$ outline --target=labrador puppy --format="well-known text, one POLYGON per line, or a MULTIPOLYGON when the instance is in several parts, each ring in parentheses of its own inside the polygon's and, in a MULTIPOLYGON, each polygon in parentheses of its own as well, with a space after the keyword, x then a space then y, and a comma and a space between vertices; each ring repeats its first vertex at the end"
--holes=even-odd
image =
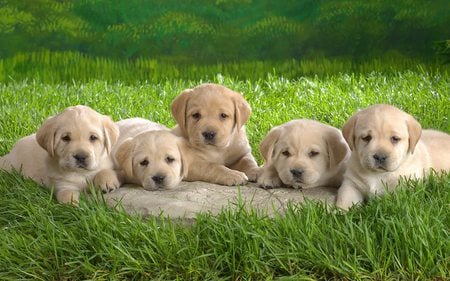
POLYGON ((311 120, 293 120, 282 125, 272 128, 260 144, 260 151, 265 161, 260 175, 257 182, 260 187, 269 188, 286 186, 290 187, 307 189, 321 186, 334 187, 339 187, 342 181, 342 177, 346 167, 346 163, 350 155, 350 150, 339 129, 311 120))
POLYGON ((103 169, 109 169, 113 167, 113 162, 109 155, 112 147, 117 140, 119 131, 114 122, 107 116, 101 114, 86 106, 78 105, 66 109, 58 115, 48 118, 42 125, 35 134, 23 138, 16 143, 11 152, 0 159, 0 167, 8 171, 17 170, 26 176, 41 184, 54 187, 57 201, 63 203, 70 203, 77 204, 79 199, 79 193, 87 188, 90 182, 101 187, 105 191, 109 191, 117 187, 117 184, 110 184, 109 180, 101 177, 96 178, 97 173, 103 169))
POLYGON ((120 132, 120 136, 117 144, 113 150, 113 154, 116 168, 119 172, 119 179, 121 183, 131 183, 140 185, 147 190, 155 190, 163 188, 171 189, 177 186, 181 181, 187 171, 187 167, 180 146, 183 139, 172 134, 165 126, 140 118, 131 118, 117 122, 120 132))
POLYGON ((345 210, 376 194, 382 194, 387 186, 388 191, 394 190, 398 183, 400 177, 419 179, 427 175, 431 168, 437 171, 450 171, 450 135, 445 133, 431 130, 422 130, 421 125, 412 116, 393 106, 381 104, 369 107, 353 115, 343 127, 343 134, 352 151, 347 170, 344 175, 343 183, 338 192, 336 205, 345 210))
POLYGON ((198 180, 225 185, 241 185, 249 181, 256 181, 258 169, 257 164, 251 152, 251 148, 248 142, 244 125, 251 115, 251 108, 242 95, 223 86, 215 84, 203 84, 194 88, 183 91, 172 103, 172 113, 178 125, 171 129, 173 133, 186 139, 192 149, 197 155, 196 159, 203 159, 204 166, 198 163, 190 168, 185 180, 194 181, 198 180))

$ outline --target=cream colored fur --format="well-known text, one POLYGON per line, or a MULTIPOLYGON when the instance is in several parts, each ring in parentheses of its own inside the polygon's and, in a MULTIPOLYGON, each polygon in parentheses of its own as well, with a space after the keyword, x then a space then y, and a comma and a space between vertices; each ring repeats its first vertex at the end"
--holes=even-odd
POLYGON ((203 181, 226 185, 238 185, 245 184, 248 180, 256 181, 258 168, 251 151, 244 125, 250 116, 251 112, 250 106, 241 95, 223 86, 215 84, 203 84, 194 88, 183 91, 172 103, 172 113, 177 123, 176 127, 172 130, 174 134, 183 137, 189 144, 189 148, 196 154, 194 158, 198 160, 196 165, 190 167, 185 180, 190 181, 203 181), (199 165, 199 162, 207 163, 206 167, 199 165))
POLYGON ((57 200, 62 203, 72 203, 77 204, 79 199, 79 193, 87 188, 90 182, 101 187, 105 191, 109 191, 117 187, 107 185, 102 178, 95 178, 98 172, 104 169, 112 168, 113 164, 109 154, 118 137, 118 130, 115 124, 109 117, 100 114, 86 106, 79 105, 67 108, 59 114, 46 120, 35 134, 22 138, 15 144, 10 153, 0 158, 0 167, 8 171, 14 169, 20 171, 24 176, 29 177, 41 184, 54 187, 57 200))
POLYGON ((146 190, 168 189, 176 187, 181 181, 187 171, 187 167, 182 154, 180 147, 181 138, 174 135, 165 126, 140 118, 131 118, 117 122, 120 132, 119 140, 113 151, 116 168, 119 172, 119 176, 121 183, 133 183, 143 186, 146 190))
POLYGON ((332 187, 339 187, 342 181, 342 177, 350 154, 350 150, 341 133, 338 129, 312 120, 293 120, 272 129, 263 140, 260 145, 260 151, 265 160, 262 172, 258 179, 258 186, 266 188, 270 188, 286 186, 305 189, 323 186, 332 187))
POLYGON ((422 130, 421 125, 410 115, 395 107, 388 105, 374 105, 353 115, 343 127, 343 134, 350 147, 352 152, 342 186, 338 189, 337 206, 345 210, 376 194, 383 194, 387 187, 388 191, 395 189, 398 184, 400 177, 419 179, 427 175, 432 168, 438 171, 450 171, 450 135, 432 130, 422 130))

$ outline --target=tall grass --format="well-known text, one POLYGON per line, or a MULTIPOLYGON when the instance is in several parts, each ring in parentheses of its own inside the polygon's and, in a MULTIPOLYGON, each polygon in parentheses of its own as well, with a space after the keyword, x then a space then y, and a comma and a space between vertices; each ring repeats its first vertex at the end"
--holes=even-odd
MULTIPOLYGON (((84 198, 78 208, 57 204, 48 193, 31 182, 13 174, 0 173, 0 227, 2 235, 0 242, 0 279, 5 280, 82 280, 86 279, 103 280, 268 280, 284 277, 284 280, 448 280, 450 264, 450 208, 450 175, 432 176, 421 183, 409 181, 403 182, 403 190, 369 202, 365 207, 354 209, 345 214, 328 212, 321 204, 308 202, 303 205, 290 205, 285 213, 271 218, 258 211, 238 207, 236 211, 225 210, 217 216, 199 213, 194 224, 188 225, 162 217, 141 218, 107 208, 100 197, 84 198)), ((242 202, 236 201, 237 206, 241 206, 242 202)))
POLYGON ((25 79, 34 79, 48 83, 69 82, 73 80, 80 82, 86 82, 95 79, 112 82, 118 81, 125 82, 147 81, 154 82, 169 79, 186 79, 190 80, 211 79, 218 74, 243 80, 255 80, 264 78, 269 74, 292 79, 304 76, 313 76, 317 75, 321 77, 341 73, 366 73, 373 72, 392 73, 399 71, 421 68, 428 71, 438 68, 445 68, 434 63, 394 56, 355 62, 347 59, 327 59, 291 60, 280 62, 270 62, 256 61, 219 63, 206 65, 187 63, 173 59, 169 60, 142 59, 132 60, 116 60, 98 57, 91 57, 75 52, 56 52, 44 51, 42 52, 15 54, 12 58, 0 59, 0 82, 19 81, 25 79))

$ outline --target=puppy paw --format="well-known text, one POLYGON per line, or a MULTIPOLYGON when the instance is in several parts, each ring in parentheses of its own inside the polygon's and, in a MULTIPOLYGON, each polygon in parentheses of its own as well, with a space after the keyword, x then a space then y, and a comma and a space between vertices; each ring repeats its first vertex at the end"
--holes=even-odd
POLYGON ((105 193, 111 192, 120 187, 120 182, 116 173, 112 170, 103 170, 98 173, 94 176, 93 182, 94 186, 98 187, 99 188, 105 193))
POLYGON ((248 181, 248 179, 245 173, 239 171, 233 170, 230 171, 230 172, 226 174, 222 183, 221 184, 230 186, 245 185, 248 181))
POLYGON ((277 177, 272 177, 268 176, 265 174, 261 174, 261 175, 258 179, 257 183, 259 187, 266 189, 270 189, 274 188, 281 187, 283 184, 279 178, 277 177))
POLYGON ((246 176, 248 177, 248 181, 253 182, 257 182, 257 180, 262 173, 262 171, 263 169, 259 167, 254 167, 256 168, 253 168, 248 171, 246 171, 246 176))
POLYGON ((62 189, 56 191, 56 198, 59 203, 67 204, 71 204, 75 206, 78 206, 79 204, 79 199, 80 193, 78 190, 68 189, 62 189))

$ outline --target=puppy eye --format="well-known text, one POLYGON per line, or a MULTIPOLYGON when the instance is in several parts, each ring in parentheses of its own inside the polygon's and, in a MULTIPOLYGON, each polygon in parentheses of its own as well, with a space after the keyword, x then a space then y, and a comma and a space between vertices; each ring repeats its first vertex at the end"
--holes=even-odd
POLYGON ((221 119, 226 119, 230 116, 224 113, 221 113, 220 116, 221 119))
POLYGON ((91 135, 89 139, 91 141, 95 141, 99 138, 97 136, 93 135, 91 135))
POLYGON ((144 160, 139 163, 140 165, 145 167, 148 166, 149 162, 148 160, 144 160))
POLYGON ((309 157, 312 158, 318 155, 320 153, 316 151, 310 151, 308 154, 309 157))
POLYGON ((169 164, 175 161, 175 159, 173 157, 169 156, 167 156, 165 160, 165 161, 169 164))
POLYGON ((282 156, 283 155, 287 157, 290 157, 291 155, 291 153, 287 150, 286 150, 282 152, 282 156))
POLYGON ((368 136, 362 137, 362 140, 367 143, 371 141, 372 138, 369 134, 368 136))
POLYGON ((201 114, 199 113, 196 113, 192 114, 192 117, 197 120, 199 120, 201 118, 201 114))
POLYGON ((62 141, 66 142, 70 142, 71 140, 70 136, 66 135, 67 136, 63 136, 62 139, 61 137, 62 141))
POLYGON ((396 136, 392 136, 391 138, 391 142, 394 144, 398 143, 398 142, 402 139, 396 136))

